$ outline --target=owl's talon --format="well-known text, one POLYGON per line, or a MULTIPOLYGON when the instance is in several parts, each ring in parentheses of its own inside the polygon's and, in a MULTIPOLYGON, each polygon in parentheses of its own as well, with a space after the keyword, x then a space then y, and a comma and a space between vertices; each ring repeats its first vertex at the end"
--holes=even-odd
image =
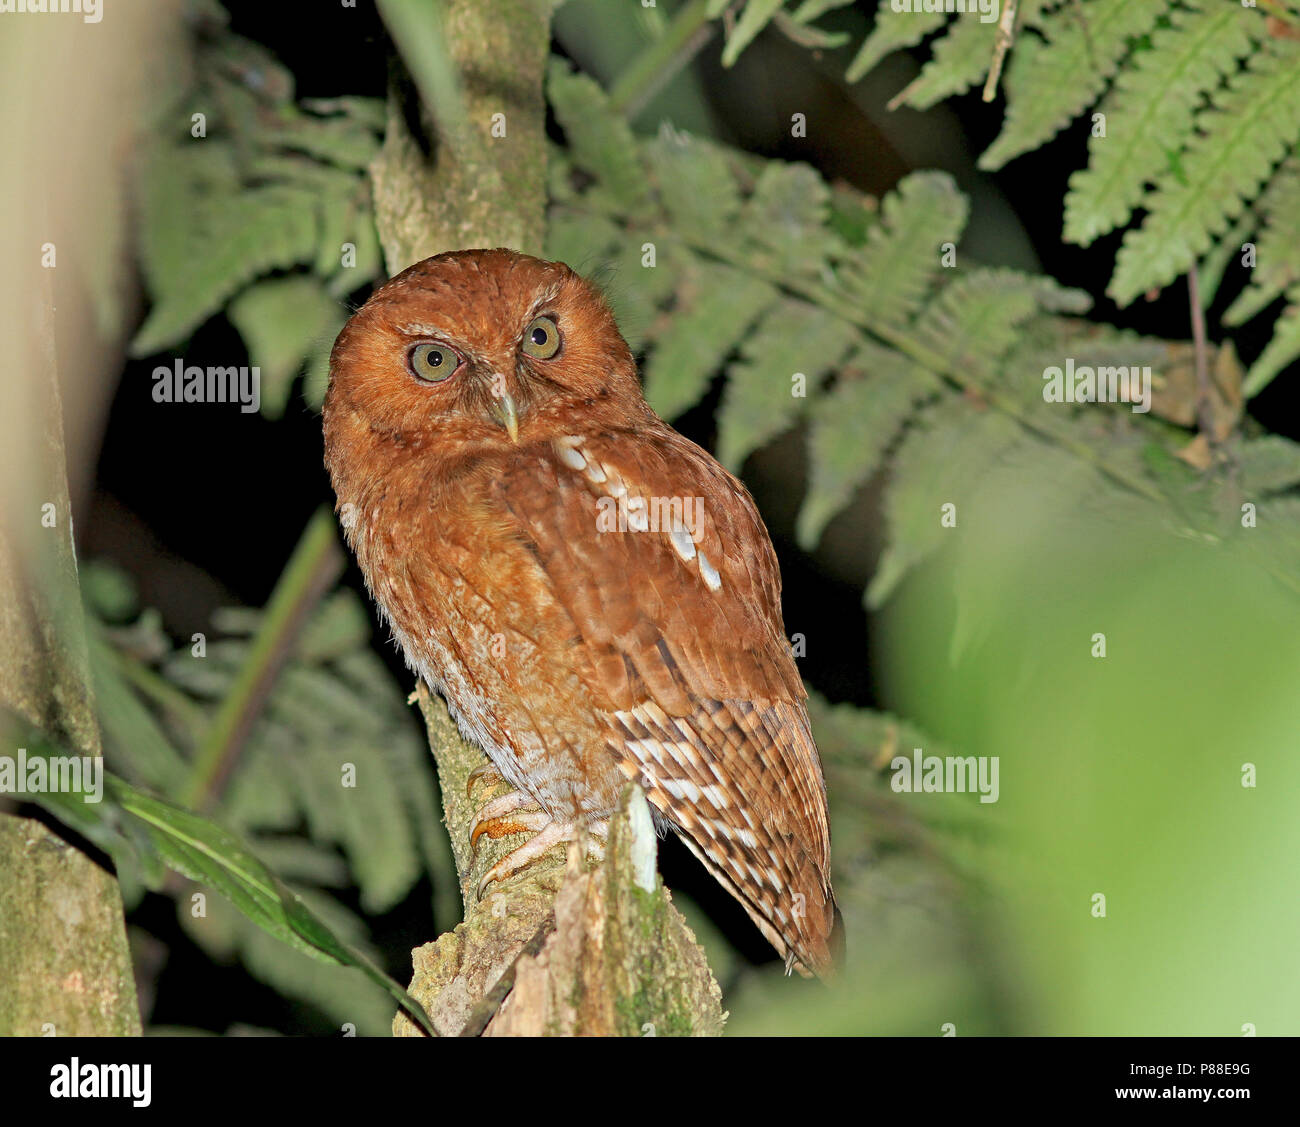
MULTIPOLYGON (((604 841, 608 833, 608 822, 603 821, 587 826, 585 835, 581 828, 573 824, 547 820, 536 834, 521 846, 496 862, 481 878, 477 889, 478 899, 482 898, 489 884, 509 878, 540 859, 556 845, 573 841, 584 841, 587 855, 599 861, 604 858, 604 841)), ((522 820, 523 816, 517 815, 515 820, 522 820)))
POLYGON ((495 765, 489 761, 470 772, 466 780, 466 798, 472 800, 474 788, 481 783, 489 788, 505 781, 495 765))
POLYGON ((545 829, 550 822, 549 816, 539 808, 529 810, 522 810, 498 817, 480 819, 471 830, 471 847, 472 855, 477 856, 479 838, 485 833, 489 839, 495 840, 518 833, 530 832, 537 833, 545 829))

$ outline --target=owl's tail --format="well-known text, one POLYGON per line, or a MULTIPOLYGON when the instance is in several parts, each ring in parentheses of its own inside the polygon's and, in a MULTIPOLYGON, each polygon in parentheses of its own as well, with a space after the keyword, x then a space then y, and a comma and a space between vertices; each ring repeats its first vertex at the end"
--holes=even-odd
POLYGON ((837 968, 843 964, 846 943, 843 922, 828 879, 806 853, 802 854, 794 887, 777 889, 768 882, 754 880, 755 862, 749 864, 734 855, 734 846, 721 851, 705 834, 703 842, 684 829, 678 835, 717 881, 734 896, 766 939, 785 961, 787 975, 792 969, 807 977, 813 974, 825 980, 833 977, 837 968))

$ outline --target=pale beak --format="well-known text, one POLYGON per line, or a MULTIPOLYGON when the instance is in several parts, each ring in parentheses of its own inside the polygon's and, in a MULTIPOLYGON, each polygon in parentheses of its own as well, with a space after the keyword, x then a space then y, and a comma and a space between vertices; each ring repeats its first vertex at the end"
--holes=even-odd
POLYGON ((512 397, 507 392, 495 398, 493 405, 491 409, 494 416, 506 429, 513 443, 518 443, 518 415, 516 405, 512 397))

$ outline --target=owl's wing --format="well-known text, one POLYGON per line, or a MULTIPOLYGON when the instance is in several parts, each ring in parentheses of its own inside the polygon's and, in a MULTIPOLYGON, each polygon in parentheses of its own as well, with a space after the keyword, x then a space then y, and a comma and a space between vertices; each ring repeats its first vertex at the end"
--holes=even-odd
POLYGON ((824 782, 804 703, 806 696, 782 629, 779 568, 766 531, 744 486, 700 448, 664 425, 648 432, 565 436, 551 445, 524 448, 491 486, 575 626, 574 663, 591 688, 593 703, 607 724, 607 744, 626 777, 639 777, 653 806, 682 833, 691 849, 744 906, 760 929, 788 961, 818 971, 828 968, 835 911, 829 880, 829 839, 824 782))

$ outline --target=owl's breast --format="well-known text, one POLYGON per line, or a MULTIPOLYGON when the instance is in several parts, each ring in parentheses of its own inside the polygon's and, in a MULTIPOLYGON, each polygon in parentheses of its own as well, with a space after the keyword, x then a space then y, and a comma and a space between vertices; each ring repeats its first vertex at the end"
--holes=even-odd
POLYGON ((556 599, 532 548, 482 497, 466 490, 446 492, 419 514, 359 510, 350 539, 374 597, 412 669, 444 696, 464 735, 484 750, 507 779, 536 798, 554 817, 604 816, 614 807, 622 777, 604 744, 605 730, 583 672, 584 653, 571 618, 556 599))

